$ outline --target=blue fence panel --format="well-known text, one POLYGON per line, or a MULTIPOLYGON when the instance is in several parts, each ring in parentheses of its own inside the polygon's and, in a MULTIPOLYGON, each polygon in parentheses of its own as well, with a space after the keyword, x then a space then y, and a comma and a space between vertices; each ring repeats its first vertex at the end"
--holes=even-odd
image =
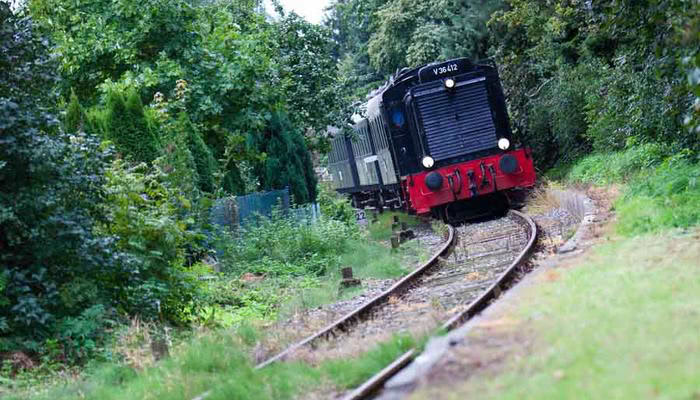
POLYGON ((271 216, 275 208, 279 208, 284 215, 288 215, 290 211, 290 196, 288 188, 286 189, 254 193, 247 195, 218 199, 211 210, 211 223, 227 227, 232 230, 244 225, 254 222, 256 215, 271 216))
POLYGON ((288 189, 255 193, 244 196, 240 196, 236 198, 238 209, 238 219, 239 225, 244 226, 245 224, 253 221, 256 215, 271 216, 274 209, 279 208, 285 215, 290 208, 290 197, 288 189))
POLYGON ((300 223, 315 223, 321 215, 320 206, 316 203, 303 206, 290 209, 289 212, 290 216, 300 223))

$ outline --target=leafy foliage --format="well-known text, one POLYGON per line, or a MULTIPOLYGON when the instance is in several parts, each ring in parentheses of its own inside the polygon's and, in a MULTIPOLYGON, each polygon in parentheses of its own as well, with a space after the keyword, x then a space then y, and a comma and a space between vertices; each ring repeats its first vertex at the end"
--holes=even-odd
POLYGON ((181 218, 178 206, 182 205, 173 201, 181 198, 167 175, 158 169, 150 169, 145 163, 128 169, 122 160, 116 160, 106 174, 106 208, 108 212, 108 222, 101 228, 107 233, 118 238, 116 247, 127 256, 112 270, 103 276, 100 283, 111 291, 110 296, 123 311, 152 318, 160 316, 175 322, 186 322, 197 305, 194 301, 197 295, 198 285, 194 275, 185 268, 185 250, 188 244, 195 243, 198 239, 196 233, 190 230, 188 225, 194 222, 181 218))
POLYGON ((3 333, 37 338, 50 331, 57 320, 75 309, 64 304, 59 293, 79 277, 93 277, 111 268, 120 255, 109 252, 113 238, 95 235, 94 226, 103 220, 101 203, 105 195, 102 185, 104 181, 103 174, 109 152, 101 147, 93 138, 83 135, 70 136, 63 133, 56 118, 47 109, 56 98, 45 90, 57 82, 45 42, 35 35, 30 20, 13 15, 6 3, 0 3, 0 157, 0 222, 3 228, 0 232, 0 263, 3 267, 4 291, 0 312, 6 325, 3 333))
POLYGON ((426 2, 411 0, 392 0, 378 10, 376 24, 370 40, 368 49, 372 65, 387 74, 403 66, 415 66, 443 59, 458 57, 484 58, 487 47, 486 22, 493 11, 501 7, 503 3, 499 0, 472 2, 449 0, 426 2))
POLYGON ((325 24, 332 30, 337 46, 336 52, 339 63, 337 91, 341 98, 337 110, 336 126, 345 126, 349 121, 349 117, 358 111, 357 104, 365 100, 366 95, 386 81, 387 77, 402 68, 456 57, 484 58, 489 44, 486 25, 491 12, 504 6, 502 0, 482 0, 478 1, 444 0, 425 2, 414 0, 337 0, 329 8, 329 17, 325 24))
MULTIPOLYGON (((91 119, 82 112, 76 96, 72 96, 63 125, 77 133, 68 136, 51 112, 57 103, 57 96, 49 90, 56 84, 55 66, 49 56, 48 42, 36 36, 30 20, 12 13, 6 3, 0 3, 0 132, 0 220, 3 228, 0 232, 0 290, 0 348, 43 352, 69 363, 83 362, 98 353, 110 320, 125 312, 172 322, 187 322, 198 307, 199 283, 186 266, 186 253, 199 245, 202 237, 193 231, 195 210, 182 212, 191 201, 182 194, 184 189, 172 174, 144 163, 130 168, 123 159, 112 160, 112 149, 81 130, 81 123, 91 119)), ((128 99, 116 95, 111 101, 120 105, 92 114, 98 116, 96 126, 123 128, 129 134, 152 132, 139 99, 133 92, 128 99), (116 109, 121 112, 122 121, 116 121, 116 109)), ((187 137, 181 135, 182 148, 187 149, 187 137)), ((197 197, 190 189, 188 196, 197 197)))
POLYGON ((590 150, 607 151, 652 142, 670 144, 678 150, 686 148, 697 152, 697 132, 692 131, 692 114, 686 114, 691 102, 692 80, 686 80, 686 67, 682 67, 682 59, 690 66, 691 55, 697 54, 698 10, 693 1, 679 0, 665 2, 653 1, 621 1, 548 3, 526 0, 509 0, 509 9, 495 13, 490 23, 491 30, 498 39, 491 52, 500 65, 514 124, 522 140, 534 147, 540 166, 550 166, 560 160, 566 161, 574 159, 590 150), (681 117, 687 115, 686 122, 691 129, 684 128, 681 117))
POLYGON ((189 29, 194 25, 196 13, 193 7, 186 1, 152 0, 138 2, 101 0, 87 3, 82 2, 33 0, 29 3, 32 16, 51 34, 62 54, 60 66, 64 90, 73 87, 80 98, 93 99, 100 84, 107 80, 116 81, 134 66, 146 66, 148 62, 158 57, 176 57, 183 54, 192 38, 189 29))
POLYGON ((105 111, 101 114, 104 118, 100 125, 103 129, 104 136, 113 142, 119 152, 136 162, 152 162, 159 154, 160 144, 155 132, 151 129, 147 123, 142 102, 136 91, 132 89, 124 93, 114 90, 107 91, 105 111))
MULTIPOLYGON (((224 160, 219 165, 223 179, 220 186, 228 192, 243 193, 246 188, 239 166, 256 162, 263 156, 245 142, 249 136, 264 136, 271 113, 279 109, 286 111, 295 129, 308 134, 308 145, 324 146, 322 134, 333 115, 326 110, 335 108, 335 89, 336 71, 331 53, 330 35, 327 29, 307 23, 293 14, 275 22, 268 22, 259 10, 259 2, 246 0, 201 2, 152 0, 136 3, 129 0, 99 1, 86 5, 67 0, 52 1, 32 0, 30 8, 32 14, 56 42, 56 51, 61 54, 62 89, 66 94, 69 87, 74 87, 86 104, 115 103, 109 99, 115 87, 119 93, 133 87, 142 100, 163 97, 176 98, 179 92, 178 82, 187 82, 187 92, 174 114, 185 111, 215 159, 224 160)), ((198 185, 205 191, 213 191, 210 174, 204 170, 212 167, 211 159, 206 155, 198 167, 204 176, 198 185)), ((201 146, 197 146, 197 155, 203 154, 201 146)), ((92 111, 92 117, 99 117, 99 112, 92 111)), ((136 160, 147 161, 141 155, 136 160)))
POLYGON ((338 106, 339 99, 335 83, 337 72, 337 66, 332 54, 333 49, 330 30, 325 27, 308 23, 296 14, 292 13, 281 19, 274 27, 279 48, 279 55, 275 57, 280 69, 280 78, 289 108, 294 112, 288 113, 294 125, 298 127, 306 126, 320 132, 325 130, 328 125, 334 122, 332 118, 333 114, 328 110, 335 110, 338 106))

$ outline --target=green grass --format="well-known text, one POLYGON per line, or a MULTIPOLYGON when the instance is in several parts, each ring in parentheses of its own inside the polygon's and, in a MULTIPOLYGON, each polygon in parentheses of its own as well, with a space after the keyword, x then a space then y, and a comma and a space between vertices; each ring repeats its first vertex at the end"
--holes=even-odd
MULTIPOLYGON (((355 277, 361 279, 393 279, 404 275, 415 265, 426 258, 426 252, 417 243, 410 241, 394 251, 375 233, 387 228, 390 236, 392 216, 398 213, 385 213, 379 216, 379 221, 371 226, 366 234, 332 221, 313 227, 298 226, 288 221, 266 221, 252 233, 249 241, 230 245, 230 252, 238 254, 224 259, 229 269, 256 273, 261 281, 244 283, 238 281, 238 274, 230 273, 224 274, 209 283, 209 290, 217 305, 207 307, 201 315, 223 327, 230 327, 243 321, 258 320, 270 321, 280 317, 285 318, 299 311, 314 308, 348 298, 359 293, 361 288, 340 289, 342 267, 352 267, 355 277), (268 256, 255 260, 255 253, 262 247, 268 256), (280 234, 288 238, 282 244, 276 240, 280 234), (267 249, 276 246, 282 248, 274 251, 267 249), (292 241, 291 236, 300 236, 292 241), (246 253, 245 257, 235 252, 246 253), (341 242, 330 244, 324 242, 341 242)), ((421 222, 415 218, 401 214, 400 219, 413 227, 421 222)))
POLYGON ((646 232, 654 232, 669 228, 688 228, 700 222, 700 164, 694 164, 687 162, 676 162, 670 161, 663 164, 643 175, 639 175, 630 181, 624 195, 616 204, 620 221, 618 225, 618 232, 628 235, 646 232))
MULTIPOLYGON (((300 362, 276 364, 257 372, 246 356, 246 345, 240 336, 225 331, 200 338, 180 349, 170 358, 137 374, 130 368, 114 365, 106 365, 94 371, 86 380, 66 386, 54 388, 33 398, 51 400, 74 399, 135 399, 190 400, 207 391, 211 391, 208 400, 227 399, 247 400, 290 399, 325 382, 330 382, 339 389, 346 389, 357 385, 387 365, 402 353, 420 344, 408 336, 397 336, 354 358, 325 361, 315 368, 300 362)), ((24 395, 9 395, 6 399, 22 399, 24 395)))
POLYGON ((403 335, 398 335, 389 341, 378 345, 371 351, 355 359, 343 359, 327 361, 321 365, 320 369, 324 375, 328 376, 337 388, 345 390, 358 386, 392 362, 399 356, 412 348, 421 349, 426 340, 424 339, 417 340, 409 336, 403 335))
POLYGON ((423 252, 419 247, 415 246, 415 242, 408 242, 400 247, 398 253, 392 253, 388 247, 379 245, 371 242, 362 242, 358 241, 351 245, 352 251, 347 252, 340 257, 340 266, 352 267, 355 276, 362 279, 367 278, 376 278, 383 279, 400 277, 408 272, 408 267, 416 262, 420 257, 423 252))
POLYGON ((669 149, 657 144, 646 144, 630 148, 624 151, 605 153, 595 153, 582 158, 570 164, 559 165, 547 171, 544 176, 551 180, 592 183, 598 185, 612 184, 625 182, 643 172, 647 171, 660 164, 662 160, 670 155, 669 149))
POLYGON ((421 223, 416 217, 394 212, 386 212, 377 216, 379 220, 368 227, 368 238, 349 240, 346 244, 346 249, 340 256, 337 263, 329 269, 326 275, 311 285, 297 288, 293 297, 285 302, 280 313, 283 318, 297 311, 317 307, 354 296, 360 292, 362 288, 355 288, 340 290, 341 274, 341 268, 351 267, 355 278, 362 279, 391 279, 400 277, 410 272, 410 268, 425 260, 428 256, 425 250, 413 241, 405 242, 397 251, 393 251, 387 246, 379 242, 390 239, 392 232, 391 227, 394 215, 399 216, 401 222, 405 222, 410 227, 415 227, 421 223))
POLYGON ((415 242, 408 242, 402 245, 397 252, 393 252, 387 247, 372 241, 353 240, 348 243, 348 250, 341 255, 337 264, 326 277, 319 279, 315 285, 295 289, 293 296, 285 301, 279 314, 283 319, 298 311, 317 307, 353 297, 363 290, 359 287, 340 290, 341 270, 344 266, 353 268, 354 277, 361 279, 389 279, 401 277, 410 271, 410 266, 414 266, 427 257, 426 251, 415 242))
POLYGON ((411 228, 419 225, 420 221, 417 217, 397 212, 385 212, 378 215, 378 221, 375 223, 371 223, 371 217, 367 216, 370 223, 368 228, 369 232, 369 237, 374 240, 382 241, 386 241, 390 240, 392 233, 393 216, 398 216, 400 222, 406 223, 409 228, 411 228))
POLYGON ((567 167, 554 169, 548 173, 548 177, 575 183, 590 183, 598 185, 623 184, 623 195, 616 201, 615 206, 619 216, 618 232, 628 236, 650 232, 657 232, 672 228, 687 228, 700 223, 700 164, 697 160, 693 161, 686 153, 664 158, 658 146, 652 145, 644 145, 621 152, 590 155, 567 167))
POLYGON ((606 399, 694 399, 700 396, 700 298, 700 231, 696 230, 691 235, 674 233, 620 239, 599 248, 590 261, 581 267, 556 271, 561 274, 561 279, 531 287, 522 297, 514 315, 528 326, 527 331, 536 341, 533 353, 507 364, 505 370, 494 377, 475 376, 457 391, 454 398, 468 398, 472 394, 479 398, 510 399, 567 399, 571 398, 606 399))

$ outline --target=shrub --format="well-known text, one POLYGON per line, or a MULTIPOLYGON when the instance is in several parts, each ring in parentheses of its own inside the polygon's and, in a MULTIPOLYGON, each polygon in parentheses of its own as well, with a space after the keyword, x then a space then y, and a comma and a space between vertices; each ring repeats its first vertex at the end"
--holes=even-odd
POLYGON ((528 145, 532 146, 538 156, 536 158, 541 165, 551 165, 556 162, 568 162, 574 160, 590 151, 593 143, 587 135, 588 121, 586 111, 589 107, 589 98, 599 96, 600 85, 598 76, 606 69, 600 62, 580 63, 577 67, 562 66, 551 80, 544 84, 538 95, 530 103, 527 131, 522 135, 528 145))
POLYGON ((99 349, 99 344, 103 341, 106 334, 107 322, 106 320, 107 314, 105 307, 101 304, 96 304, 86 308, 76 317, 68 317, 61 320, 57 325, 58 339, 63 348, 62 351, 66 360, 72 364, 82 362, 94 357, 99 349))
POLYGON ((215 189, 214 176, 216 169, 216 162, 211 151, 205 143, 200 133, 189 118, 185 112, 180 112, 178 119, 178 126, 186 132, 187 136, 187 142, 188 148, 193 158, 196 167, 197 177, 197 185, 200 190, 204 192, 213 193, 215 189))
MULTIPOLYGON (((19 17, 11 12, 7 3, 1 2, 0 7, 0 152, 0 259, 3 292, 0 298, 0 326, 3 339, 26 345, 51 335, 62 318, 78 316, 85 308, 83 303, 68 304, 59 294, 78 279, 92 279, 111 270, 121 254, 112 252, 113 237, 96 235, 95 226, 104 220, 104 172, 110 152, 99 145, 95 138, 82 134, 66 135, 49 109, 57 102, 48 89, 56 83, 55 67, 50 60, 46 43, 34 35, 30 20, 19 17)), ((105 299, 105 288, 98 286, 97 301, 105 299)))
POLYGON ((355 210, 352 206, 349 198, 342 195, 335 191, 329 184, 323 183, 318 185, 319 190, 318 201, 322 213, 325 217, 340 221, 350 226, 354 226, 356 222, 356 215, 355 210))
POLYGON ((337 264, 337 257, 341 254, 348 239, 357 236, 357 230, 339 221, 323 218, 311 225, 299 223, 292 218, 286 218, 280 215, 276 215, 271 218, 261 217, 257 223, 239 231, 238 237, 227 244, 222 261, 225 271, 237 275, 247 272, 272 276, 299 276, 308 274, 323 275, 329 267, 337 264))
POLYGON ((199 305, 196 300, 200 294, 198 280, 185 266, 185 250, 189 247, 197 247, 201 235, 191 229, 195 222, 182 214, 174 199, 179 199, 179 190, 171 186, 167 174, 160 170, 143 164, 128 168, 123 160, 116 160, 106 174, 106 206, 109 211, 108 220, 101 228, 104 232, 117 238, 116 247, 127 256, 117 266, 102 277, 101 283, 111 291, 111 297, 123 311, 149 318, 161 317, 177 323, 184 323, 196 312, 199 305))
MULTIPOLYGON (((69 99, 69 103, 66 112, 64 123, 64 131, 71 133, 77 132, 83 130, 83 122, 85 118, 84 112, 74 91, 75 90, 71 90, 71 94, 69 99)), ((95 131, 90 133, 96 133, 95 131)))
POLYGON ((123 153, 126 157, 138 162, 150 162, 158 157, 160 147, 158 138, 153 130, 149 129, 141 100, 136 90, 132 89, 124 93, 115 88, 107 90, 105 112, 101 115, 104 119, 101 123, 106 138, 112 141, 119 152, 123 153))
POLYGON ((616 68, 606 68, 602 70, 602 77, 599 91, 589 91, 586 103, 586 119, 589 125, 586 134, 593 144, 595 150, 600 151, 621 150, 627 146, 639 143, 658 142, 672 143, 679 139, 677 133, 681 128, 678 119, 669 110, 670 104, 665 95, 671 91, 670 83, 658 79, 651 67, 638 72, 627 66, 620 66, 616 68))

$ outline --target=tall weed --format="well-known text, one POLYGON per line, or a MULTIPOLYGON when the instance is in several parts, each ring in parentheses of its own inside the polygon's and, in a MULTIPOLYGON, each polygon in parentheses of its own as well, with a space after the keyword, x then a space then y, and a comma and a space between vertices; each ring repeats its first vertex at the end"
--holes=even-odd
POLYGON ((260 217, 257 223, 240 230, 235 240, 226 240, 222 262, 224 272, 236 275, 241 275, 247 272, 269 276, 297 276, 309 274, 322 275, 328 271, 328 267, 337 263, 337 258, 344 250, 347 239, 359 236, 359 231, 354 227, 337 220, 322 218, 314 224, 299 223, 294 219, 277 214, 270 218, 260 217))

